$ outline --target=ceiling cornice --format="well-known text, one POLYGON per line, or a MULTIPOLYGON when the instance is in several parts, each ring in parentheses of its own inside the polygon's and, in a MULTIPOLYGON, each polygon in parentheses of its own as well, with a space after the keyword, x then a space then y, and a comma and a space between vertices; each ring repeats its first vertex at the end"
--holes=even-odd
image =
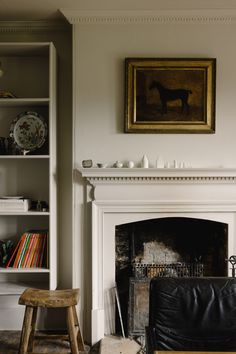
POLYGON ((177 23, 184 24, 182 23, 192 24, 196 23, 207 24, 221 23, 222 24, 232 24, 236 23, 236 9, 206 9, 184 10, 156 10, 152 11, 148 10, 140 10, 136 11, 128 10, 124 11, 116 10, 117 11, 100 10, 92 11, 64 9, 60 9, 61 12, 71 24, 75 25, 78 24, 85 24, 89 25, 96 24, 153 24, 177 23))
POLYGON ((3 33, 25 32, 49 31, 64 31, 70 28, 70 25, 64 21, 0 21, 0 32, 3 33))

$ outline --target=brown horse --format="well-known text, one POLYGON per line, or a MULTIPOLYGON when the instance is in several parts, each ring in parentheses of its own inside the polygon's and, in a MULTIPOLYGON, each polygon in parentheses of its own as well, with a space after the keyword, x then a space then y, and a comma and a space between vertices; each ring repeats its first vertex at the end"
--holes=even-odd
POLYGON ((161 83, 157 81, 154 81, 150 84, 149 89, 151 90, 156 88, 159 92, 160 98, 162 106, 162 114, 167 113, 167 102, 170 101, 180 100, 181 102, 181 113, 184 113, 189 114, 189 106, 188 102, 189 94, 193 94, 191 90, 181 89, 169 89, 164 87, 161 83))

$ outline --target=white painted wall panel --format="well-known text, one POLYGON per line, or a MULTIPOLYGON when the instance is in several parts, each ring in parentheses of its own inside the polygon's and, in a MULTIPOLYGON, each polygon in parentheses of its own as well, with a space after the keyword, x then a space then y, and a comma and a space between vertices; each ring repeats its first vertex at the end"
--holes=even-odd
POLYGON ((77 81, 76 109, 76 163, 80 163, 83 159, 92 158, 94 162, 102 161, 112 163, 117 160, 127 160, 131 159, 138 162, 146 152, 150 160, 154 165, 157 155, 161 155, 165 161, 179 160, 189 162, 195 167, 221 166, 228 167, 236 166, 235 154, 236 142, 235 136, 236 126, 236 108, 235 104, 236 78, 235 60, 236 50, 233 45, 236 29, 236 24, 179 24, 163 23, 165 24, 137 25, 76 25, 75 36, 77 42, 76 62, 77 68, 75 80, 77 81), (124 123, 124 57, 200 57, 215 57, 217 61, 216 110, 216 134, 211 134, 125 134, 123 129, 124 123))

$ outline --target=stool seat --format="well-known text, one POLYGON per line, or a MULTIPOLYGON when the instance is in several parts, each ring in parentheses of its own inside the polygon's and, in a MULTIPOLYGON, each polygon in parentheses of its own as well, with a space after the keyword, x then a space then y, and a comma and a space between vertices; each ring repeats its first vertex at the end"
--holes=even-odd
POLYGON ((79 297, 79 289, 52 290, 54 291, 38 289, 28 288, 22 293, 19 299, 19 304, 29 306, 35 307, 54 308, 61 308, 73 306, 77 305, 79 297))
MULTIPOLYGON (((64 308, 66 313, 67 335, 63 335, 58 336, 61 340, 68 339, 70 344, 71 354, 78 354, 84 352, 85 350, 84 344, 76 311, 76 307, 79 297, 79 289, 53 290, 48 290, 28 288, 23 292, 18 301, 20 305, 25 305, 25 311, 18 354, 35 354, 33 351, 35 337, 40 337, 35 335, 36 327, 36 321, 38 308, 64 308)), ((53 335, 49 335, 50 338, 53 335)), ((45 340, 44 336, 43 340, 45 340)))

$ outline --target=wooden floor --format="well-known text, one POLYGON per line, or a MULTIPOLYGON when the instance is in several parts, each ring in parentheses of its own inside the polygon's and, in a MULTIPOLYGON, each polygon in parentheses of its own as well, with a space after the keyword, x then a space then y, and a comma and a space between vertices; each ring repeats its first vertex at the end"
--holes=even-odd
MULTIPOLYGON (((0 354, 17 354, 20 340, 20 331, 0 331, 0 354)), ((62 341, 64 342, 53 340, 48 340, 46 341, 40 341, 38 344, 37 341, 36 341, 34 350, 38 352, 45 353, 49 354, 50 352, 53 353, 55 352, 63 354, 70 353, 69 344, 67 341, 62 341)), ((99 352, 99 345, 95 345, 89 352, 91 354, 98 354, 99 352)))

